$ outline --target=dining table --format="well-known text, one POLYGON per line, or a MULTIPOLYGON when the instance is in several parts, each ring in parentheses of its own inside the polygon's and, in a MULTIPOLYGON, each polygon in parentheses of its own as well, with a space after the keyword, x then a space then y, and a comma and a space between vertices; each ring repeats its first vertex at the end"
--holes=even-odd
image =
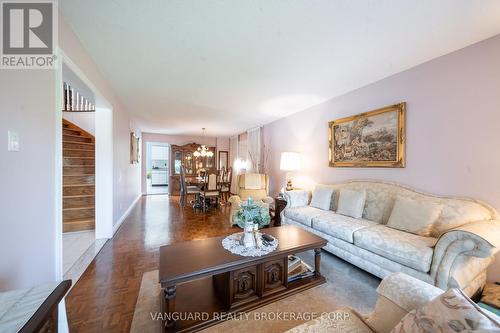
POLYGON ((205 183, 204 178, 199 176, 195 176, 197 177, 187 177, 185 178, 187 187, 188 186, 195 186, 199 188, 201 190, 203 186, 205 183))
MULTIPOLYGON (((190 176, 192 177, 187 177, 185 178, 187 187, 188 186, 195 186, 201 191, 203 191, 204 185, 205 187, 206 182, 205 178, 198 176, 190 176)), ((218 188, 220 188, 225 185, 227 185, 226 186, 230 184, 229 182, 219 182, 218 184, 218 188)), ((201 204, 197 199, 193 205, 194 208, 198 208, 202 205, 201 204)))

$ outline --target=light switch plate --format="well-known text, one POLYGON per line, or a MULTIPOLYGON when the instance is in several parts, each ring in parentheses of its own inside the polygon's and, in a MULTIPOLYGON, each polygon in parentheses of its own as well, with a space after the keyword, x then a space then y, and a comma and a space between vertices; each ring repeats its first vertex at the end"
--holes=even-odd
POLYGON ((16 152, 20 150, 19 135, 20 134, 16 131, 8 131, 8 151, 16 152))

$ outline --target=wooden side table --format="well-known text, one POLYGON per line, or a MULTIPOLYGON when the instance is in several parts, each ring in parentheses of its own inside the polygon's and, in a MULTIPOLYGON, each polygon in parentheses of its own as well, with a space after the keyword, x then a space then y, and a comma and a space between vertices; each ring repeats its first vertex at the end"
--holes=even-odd
POLYGON ((275 202, 275 210, 274 215, 275 213, 274 220, 274 226, 281 226, 281 213, 286 206, 287 205, 287 201, 283 198, 279 197, 275 197, 277 198, 274 198, 275 202))

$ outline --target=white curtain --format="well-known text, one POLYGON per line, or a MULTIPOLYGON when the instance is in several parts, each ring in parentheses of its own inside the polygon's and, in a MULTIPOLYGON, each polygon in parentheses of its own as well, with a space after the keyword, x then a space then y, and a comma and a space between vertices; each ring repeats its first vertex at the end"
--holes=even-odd
POLYGON ((260 127, 253 129, 247 131, 247 156, 248 172, 257 173, 261 173, 261 129, 260 127))
POLYGON ((236 182, 237 178, 237 171, 235 165, 236 160, 237 160, 239 155, 238 148, 239 144, 238 139, 238 135, 237 135, 230 138, 230 153, 229 153, 231 161, 230 165, 232 166, 232 171, 233 169, 231 180, 231 190, 230 188, 231 193, 237 193, 237 186, 236 182))

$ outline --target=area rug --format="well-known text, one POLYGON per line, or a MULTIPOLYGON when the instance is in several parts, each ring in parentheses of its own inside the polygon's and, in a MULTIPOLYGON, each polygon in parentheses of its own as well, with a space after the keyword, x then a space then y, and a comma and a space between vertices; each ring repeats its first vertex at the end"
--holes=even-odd
MULTIPOLYGON (((331 312, 342 307, 351 307, 361 313, 369 313, 373 308, 376 301, 376 288, 380 282, 378 278, 328 253, 322 252, 321 270, 327 281, 325 284, 302 292, 254 310, 243 316, 217 324, 202 331, 207 333, 224 332, 283 332, 306 321, 312 317, 331 312)), ((131 333, 156 332, 161 332, 161 320, 154 320, 155 314, 160 313, 160 295, 161 289, 158 283, 158 270, 144 273, 131 327, 131 333)), ((312 250, 298 255, 310 265, 314 262, 312 250)))

